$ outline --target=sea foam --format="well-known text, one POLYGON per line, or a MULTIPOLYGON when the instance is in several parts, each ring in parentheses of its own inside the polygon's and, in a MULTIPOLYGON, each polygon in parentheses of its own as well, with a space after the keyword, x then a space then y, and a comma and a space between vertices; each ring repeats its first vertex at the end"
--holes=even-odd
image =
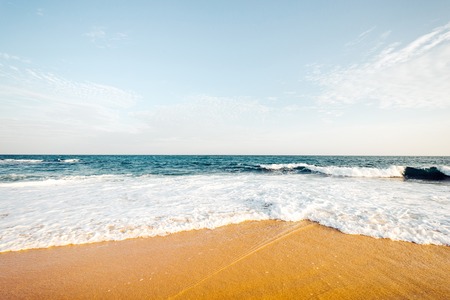
POLYGON ((381 238, 387 238, 425 244, 450 245, 450 185, 376 178, 372 179, 328 176, 328 177, 288 174, 281 176, 274 176, 270 174, 220 174, 216 175, 166 176, 149 175, 141 176, 122 175, 70 176, 59 179, 23 182, 0 182, 0 251, 6 251, 85 243, 162 235, 188 230, 217 227, 249 220, 263 220, 270 219, 292 221, 308 219, 350 234, 360 234, 381 238))
POLYGON ((437 169, 444 174, 448 176, 450 176, 450 166, 438 166, 437 169))
POLYGON ((0 159, 0 164, 36 164, 41 163, 44 161, 41 159, 0 159))
POLYGON ((300 163, 292 163, 290 164, 264 164, 260 165, 261 168, 269 170, 293 170, 297 169, 308 170, 314 172, 332 176, 348 177, 383 178, 388 178, 403 177, 403 173, 406 167, 400 166, 391 166, 387 168, 352 167, 330 166, 317 166, 308 164, 300 163))

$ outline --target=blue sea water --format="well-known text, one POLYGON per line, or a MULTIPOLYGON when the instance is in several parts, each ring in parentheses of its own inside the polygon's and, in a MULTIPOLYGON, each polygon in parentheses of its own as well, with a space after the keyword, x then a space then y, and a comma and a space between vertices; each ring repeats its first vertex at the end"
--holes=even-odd
POLYGON ((450 245, 450 157, 284 156, 130 156, 60 155, 0 155, 0 251, 9 251, 140 237, 163 235, 186 230, 215 227, 251 220, 277 219, 287 221, 312 220, 350 234, 362 234, 379 238, 388 238, 426 244, 450 245))

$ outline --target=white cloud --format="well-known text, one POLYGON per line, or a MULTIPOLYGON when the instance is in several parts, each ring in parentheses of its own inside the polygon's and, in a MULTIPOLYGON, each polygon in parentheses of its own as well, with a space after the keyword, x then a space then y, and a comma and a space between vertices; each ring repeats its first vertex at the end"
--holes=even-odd
POLYGON ((101 40, 105 39, 106 35, 106 33, 103 27, 95 27, 90 31, 89 32, 82 34, 87 37, 91 40, 91 41, 95 43, 96 42, 99 40, 101 40))
POLYGON ((268 132, 278 111, 274 108, 263 104, 258 100, 248 97, 219 97, 207 95, 200 95, 187 98, 181 103, 155 106, 148 110, 134 113, 131 116, 147 124, 147 128, 143 134, 145 138, 142 142, 141 148, 156 153, 188 153, 192 154, 199 153, 241 153, 245 151, 254 152, 258 145, 267 139, 268 132))
POLYGON ((322 88, 322 92, 317 99, 321 104, 352 104, 357 103, 376 104, 381 107, 435 108, 450 107, 450 70, 450 23, 444 26, 439 27, 402 47, 398 43, 391 45, 362 63, 356 64, 346 67, 336 67, 330 71, 317 71, 310 77, 322 88))
POLYGON ((202 132, 207 132, 221 130, 227 131, 249 126, 255 126, 264 121, 265 117, 274 111, 274 109, 262 104, 257 100, 246 97, 219 97, 204 95, 191 97, 184 102, 170 105, 159 105, 150 110, 133 114, 138 118, 140 118, 152 127, 166 130, 172 128, 179 133, 183 131, 190 132, 194 134, 202 134, 202 132))
POLYGON ((299 118, 298 114, 303 108, 297 105, 283 107, 273 99, 257 99, 249 97, 219 97, 208 95, 200 95, 185 98, 182 103, 160 104, 138 110, 140 96, 116 87, 90 82, 77 82, 63 77, 53 72, 44 71, 31 64, 22 64, 18 61, 0 59, 4 64, 0 66, 0 101, 2 109, 0 111, 0 140, 5 141, 0 152, 74 152, 83 153, 87 151, 98 153, 142 153, 238 153, 246 149, 250 153, 266 142, 268 136, 277 137, 277 128, 286 126, 290 122, 298 122, 299 118), (14 66, 15 70, 11 69, 10 65, 14 66))
POLYGON ((110 39, 113 41, 120 41, 128 39, 128 35, 126 33, 120 32, 118 32, 114 34, 110 39))
POLYGON ((134 113, 133 116, 145 123, 148 127, 145 133, 146 138, 144 143, 150 149, 159 153, 213 153, 218 154, 229 153, 246 153, 250 154, 275 153, 277 148, 279 153, 287 153, 292 150, 292 145, 295 139, 302 130, 308 131, 315 125, 310 114, 316 109, 299 105, 281 105, 270 100, 247 97, 222 97, 207 95, 198 95, 187 98, 181 103, 154 106, 150 110, 134 113))
POLYGON ((30 60, 17 56, 13 55, 11 55, 7 53, 0 52, 0 60, 2 59, 8 61, 18 61, 24 63, 30 63, 30 60))
POLYGON ((111 48, 118 44, 117 43, 125 40, 129 38, 127 34, 123 32, 109 33, 107 32, 105 27, 94 27, 88 32, 83 34, 83 36, 87 37, 96 47, 101 48, 111 48))
MULTIPOLYGON (((0 113, 1 122, 4 127, 17 121, 26 121, 27 124, 38 123, 52 124, 62 130, 85 132, 99 131, 104 132, 123 132, 134 133, 140 130, 140 124, 134 120, 129 118, 128 113, 133 109, 140 97, 135 93, 111 86, 89 82, 78 82, 66 79, 53 73, 47 72, 34 68, 32 64, 20 64, 18 59, 15 65, 0 65, 0 102, 2 106, 0 113)), ((3 56, 6 61, 11 62, 10 58, 3 56)))
POLYGON ((44 16, 44 9, 40 8, 39 7, 36 11, 36 15, 41 16, 41 17, 44 16))
POLYGON ((376 26, 374 26, 369 29, 365 31, 360 34, 359 34, 357 38, 345 44, 346 47, 352 47, 361 43, 376 29, 376 26))

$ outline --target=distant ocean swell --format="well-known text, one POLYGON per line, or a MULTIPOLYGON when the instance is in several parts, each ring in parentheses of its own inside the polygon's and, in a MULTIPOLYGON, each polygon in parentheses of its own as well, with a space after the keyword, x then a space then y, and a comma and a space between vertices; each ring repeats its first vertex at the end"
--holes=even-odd
MULTIPOLYGON (((353 166, 349 167, 341 166, 319 166, 302 163, 264 164, 251 164, 239 163, 234 165, 230 165, 224 168, 223 165, 215 171, 219 172, 242 173, 253 172, 296 173, 299 174, 315 174, 331 176, 344 177, 379 178, 400 178, 435 181, 450 180, 450 166, 436 166, 424 167, 400 166, 392 165, 386 168, 372 167, 363 167, 353 166)), ((58 158, 51 160, 45 161, 41 159, 0 159, 0 165, 29 164, 44 164, 60 163, 73 164, 82 162, 79 158, 63 159, 58 158)), ((35 175, 28 176, 21 174, 8 174, 6 175, 0 175, 0 181, 12 181, 32 179, 37 179, 35 175)), ((195 173, 204 173, 200 170, 206 165, 197 166, 200 171, 195 173)), ((160 174, 158 171, 154 172, 151 171, 147 174, 160 174)), ((173 174, 180 174, 180 169, 173 174)), ((170 173, 163 173, 163 175, 172 175, 170 173)), ((121 162, 122 165, 127 164, 127 162, 121 162)), ((189 175, 189 171, 188 173, 183 175, 189 175)))
POLYGON ((47 163, 51 162, 70 163, 76 163, 80 161, 80 159, 63 159, 57 158, 49 161, 45 161, 42 159, 0 159, 0 164, 37 164, 47 162, 47 163))

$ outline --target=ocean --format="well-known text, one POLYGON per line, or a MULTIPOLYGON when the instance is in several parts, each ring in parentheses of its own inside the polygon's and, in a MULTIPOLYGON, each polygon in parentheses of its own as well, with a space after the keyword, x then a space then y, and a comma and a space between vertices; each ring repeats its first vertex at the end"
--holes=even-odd
POLYGON ((0 252, 28 249, 165 235, 182 231, 217 227, 252 220, 277 220, 290 221, 311 220, 347 233, 425 244, 450 245, 450 157, 282 156, 180 156, 0 155, 0 252))

